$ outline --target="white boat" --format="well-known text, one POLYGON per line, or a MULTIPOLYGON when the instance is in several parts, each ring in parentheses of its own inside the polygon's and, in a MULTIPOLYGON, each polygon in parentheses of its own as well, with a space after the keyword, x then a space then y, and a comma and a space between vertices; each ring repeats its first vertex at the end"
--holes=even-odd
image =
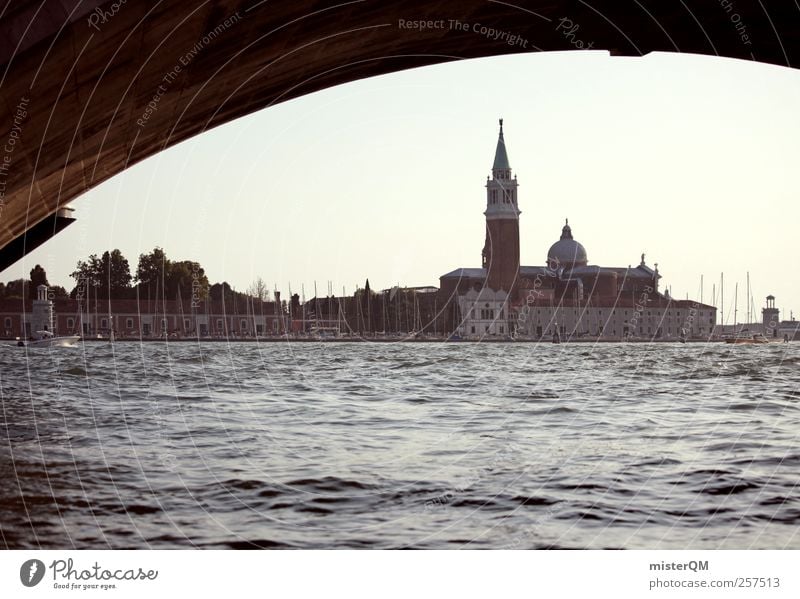
POLYGON ((69 336, 57 336, 49 331, 36 331, 36 336, 33 340, 27 341, 19 341, 17 346, 24 346, 34 348, 59 347, 67 347, 74 346, 80 340, 80 336, 75 335, 69 336))
POLYGON ((762 344, 769 343, 769 340, 761 333, 751 334, 745 330, 744 330, 732 336, 724 338, 725 343, 732 344, 762 344))

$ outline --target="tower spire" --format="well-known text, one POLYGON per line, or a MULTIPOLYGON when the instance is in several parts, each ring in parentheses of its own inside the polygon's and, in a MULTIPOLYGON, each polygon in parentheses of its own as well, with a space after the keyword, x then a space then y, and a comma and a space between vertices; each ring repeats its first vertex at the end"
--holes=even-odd
POLYGON ((494 161, 492 169, 494 172, 501 170, 506 171, 510 171, 510 167, 504 140, 503 127, 503 119, 500 117, 499 122, 500 127, 499 134, 494 161))

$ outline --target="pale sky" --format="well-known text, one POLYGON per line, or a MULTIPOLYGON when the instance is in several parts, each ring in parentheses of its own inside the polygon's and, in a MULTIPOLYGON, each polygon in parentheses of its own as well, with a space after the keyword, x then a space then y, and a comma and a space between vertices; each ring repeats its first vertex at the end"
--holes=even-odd
POLYGON ((749 270, 757 309, 769 292, 776 295, 782 318, 800 314, 797 237, 800 218, 800 72, 751 62, 686 55, 656 54, 641 58, 609 57, 604 51, 525 54, 457 62, 401 72, 339 86, 263 110, 196 137, 135 166, 73 202, 79 221, 0 275, 2 281, 23 276, 38 262, 47 269, 51 283, 73 288, 69 275, 78 259, 118 247, 135 268, 139 254, 161 245, 170 258, 199 260, 212 282, 225 280, 242 291, 259 275, 286 294, 289 286, 311 297, 315 279, 321 295, 331 280, 336 293, 351 292, 368 277, 374 290, 394 285, 437 285, 439 276, 457 267, 479 267, 484 237, 485 182, 492 164, 499 117, 504 118, 506 143, 513 172, 518 175, 522 264, 542 265, 567 216, 576 239, 586 247, 590 265, 623 266, 638 264, 643 251, 650 266, 655 262, 675 297, 700 299, 700 276, 705 275, 704 301, 712 303, 712 285, 724 271, 728 310, 738 280, 740 320, 746 307, 744 285, 749 270))

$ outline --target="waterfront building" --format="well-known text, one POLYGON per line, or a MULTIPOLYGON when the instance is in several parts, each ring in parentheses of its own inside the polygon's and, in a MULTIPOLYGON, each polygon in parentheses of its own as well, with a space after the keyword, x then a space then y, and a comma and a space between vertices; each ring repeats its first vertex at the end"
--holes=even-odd
POLYGON ((7 339, 30 338, 36 331, 47 330, 59 335, 81 335, 85 337, 107 337, 113 329, 116 339, 183 338, 252 338, 287 333, 289 318, 279 300, 275 302, 260 301, 253 298, 225 302, 209 301, 187 301, 85 298, 81 300, 73 299, 49 299, 47 286, 38 286, 36 300, 8 299, 0 300, 0 336, 7 339))
POLYGON ((501 118, 491 177, 486 184, 486 233, 480 268, 459 268, 441 276, 439 297, 442 305, 451 306, 445 319, 450 331, 466 337, 501 336, 515 335, 537 338, 554 335, 559 338, 594 337, 610 339, 641 338, 670 339, 711 337, 716 323, 716 308, 696 301, 675 299, 659 290, 660 275, 657 264, 649 267, 643 253, 637 266, 607 267, 590 264, 585 247, 575 239, 568 219, 562 228, 560 238, 550 246, 543 266, 520 265, 519 203, 517 176, 512 174, 501 118))

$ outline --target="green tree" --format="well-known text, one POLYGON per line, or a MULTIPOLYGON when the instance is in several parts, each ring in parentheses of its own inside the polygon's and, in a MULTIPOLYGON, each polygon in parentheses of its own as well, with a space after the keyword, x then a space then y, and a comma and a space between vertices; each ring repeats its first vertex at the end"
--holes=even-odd
POLYGON ((104 252, 100 260, 100 274, 101 278, 99 291, 103 297, 121 298, 129 296, 130 284, 132 278, 128 261, 122 254, 118 248, 110 252, 104 252))
POLYGON ((227 282, 216 283, 211 286, 209 290, 209 295, 212 300, 218 302, 223 301, 232 303, 235 293, 227 282))
POLYGON ((198 262, 189 260, 173 261, 169 260, 162 248, 156 247, 149 254, 140 254, 136 275, 136 280, 139 287, 140 296, 162 296, 169 300, 175 300, 179 297, 183 300, 202 301, 208 297, 209 289, 209 282, 204 270, 198 262))
POLYGON ((61 286, 56 285, 54 286, 50 286, 50 292, 52 299, 67 299, 71 296, 67 292, 65 288, 61 286))
POLYGON ((30 272, 30 279, 31 285, 34 290, 38 288, 38 286, 43 285, 50 287, 47 278, 46 272, 38 263, 30 272))
POLYGON ((164 283, 165 294, 168 299, 175 299, 179 297, 184 300, 192 299, 198 301, 203 300, 208 296, 209 282, 204 270, 197 262, 185 260, 176 262, 169 262, 166 271, 164 283))
POLYGON ((155 294, 157 289, 161 289, 169 266, 169 262, 163 249, 159 247, 155 247, 149 254, 140 254, 135 279, 140 291, 146 293, 155 294))
POLYGON ((116 249, 110 252, 106 250, 99 259, 96 254, 90 255, 87 261, 79 261, 75 270, 71 275, 76 281, 76 285, 71 294, 75 298, 83 288, 83 294, 88 295, 90 289, 96 289, 97 297, 108 298, 124 298, 130 295, 130 286, 131 278, 129 263, 120 250, 116 249))
POLYGON ((91 254, 86 261, 79 260, 76 266, 76 270, 72 272, 70 276, 77 282, 71 293, 72 298, 88 296, 90 288, 94 288, 100 284, 100 261, 96 254, 91 254))

